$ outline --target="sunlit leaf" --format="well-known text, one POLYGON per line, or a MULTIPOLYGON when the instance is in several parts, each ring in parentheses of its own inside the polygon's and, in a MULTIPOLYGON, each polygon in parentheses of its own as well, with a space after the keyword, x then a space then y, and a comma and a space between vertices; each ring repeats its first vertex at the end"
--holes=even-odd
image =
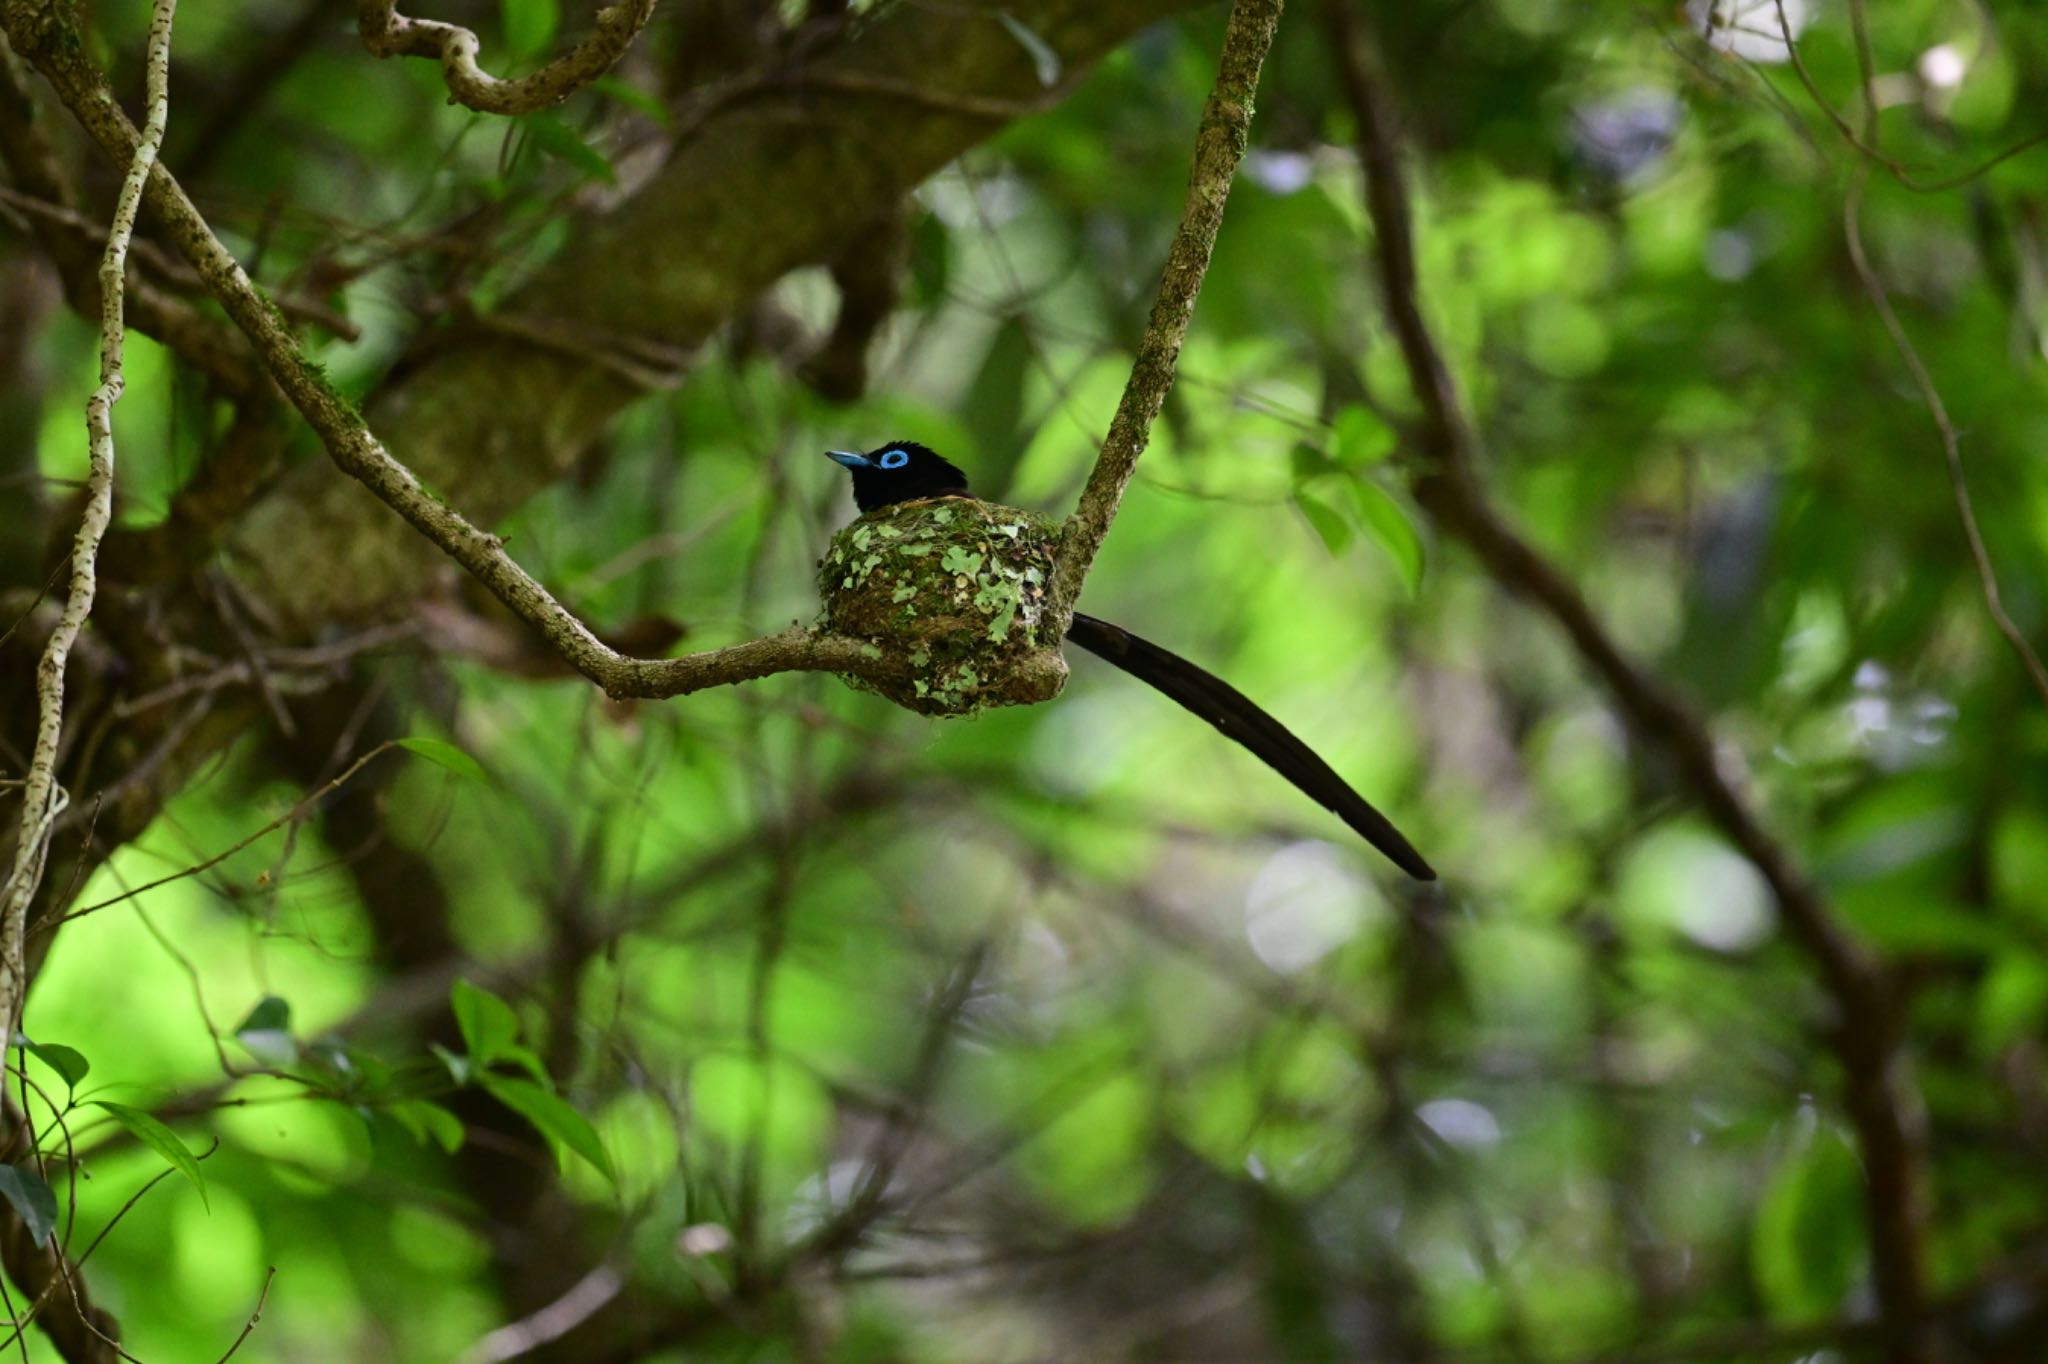
POLYGON ((90 1071, 90 1063, 84 1055, 75 1049, 61 1044, 33 1042, 18 1032, 14 1037, 15 1046, 24 1048, 46 1064, 64 1080, 68 1091, 74 1091, 90 1071))
POLYGON ((1336 463, 1355 471, 1379 462, 1394 450, 1397 438, 1394 429, 1363 404, 1352 404, 1339 412, 1333 423, 1331 454, 1336 463))
POLYGON ((488 774, 473 757, 458 747, 441 740, 419 737, 411 737, 396 740, 398 746, 465 778, 488 783, 488 774))
POLYGON ((1386 552, 1411 597, 1419 591, 1424 569, 1424 552, 1422 540, 1407 508, 1369 479, 1357 479, 1352 484, 1355 505, 1368 534, 1386 552))
POLYGON ((461 1121, 444 1107, 424 1100, 404 1100, 388 1106, 386 1111, 422 1143, 432 1141, 445 1153, 452 1154, 463 1145, 465 1130, 461 1121))
POLYGON ((1352 541, 1354 532, 1342 514, 1321 499, 1298 488, 1294 494, 1294 502, 1333 556, 1341 555, 1352 541))
POLYGON ((477 1066, 487 1065, 515 1043, 520 1030, 516 1013, 504 1000, 464 979, 457 979, 451 988, 451 1007, 468 1050, 470 1060, 477 1066))
POLYGON ((92 1105, 104 1110, 139 1140, 154 1150, 193 1185, 204 1203, 207 1198, 205 1182, 197 1160, 191 1151, 175 1133, 152 1115, 132 1107, 106 1101, 92 1101, 92 1105))
POLYGON ((533 1124, 541 1133, 564 1144, 615 1183, 616 1175, 610 1158, 591 1123, 565 1101, 532 1081, 496 1075, 484 1075, 478 1080, 488 1092, 533 1124))
POLYGON ((1863 1270, 1867 1242, 1862 1211, 1861 1171, 1853 1152, 1837 1137, 1825 1130, 1780 1166, 1760 1204, 1752 1234, 1751 1261, 1758 1289, 1776 1319, 1790 1324, 1826 1318, 1838 1308, 1863 1270))

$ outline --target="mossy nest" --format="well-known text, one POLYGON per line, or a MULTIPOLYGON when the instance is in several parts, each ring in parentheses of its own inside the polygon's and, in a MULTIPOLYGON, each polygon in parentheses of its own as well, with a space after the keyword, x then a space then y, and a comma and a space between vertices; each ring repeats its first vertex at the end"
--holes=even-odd
POLYGON ((1036 703, 1058 695, 1068 673, 1055 638, 1045 638, 1044 609, 1058 541, 1055 524, 1030 512, 963 497, 901 503, 865 514, 835 535, 819 567, 822 629, 866 641, 906 657, 912 670, 906 678, 844 678, 853 687, 878 694, 924 715, 969 715, 987 707, 1036 703))

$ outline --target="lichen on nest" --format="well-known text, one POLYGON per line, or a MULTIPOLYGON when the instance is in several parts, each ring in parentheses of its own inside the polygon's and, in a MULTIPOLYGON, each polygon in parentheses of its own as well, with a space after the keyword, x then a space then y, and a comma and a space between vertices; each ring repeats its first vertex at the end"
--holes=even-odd
POLYGON ((835 535, 818 567, 823 629, 903 653, 913 671, 905 678, 844 678, 854 688, 876 693, 924 715, 969 715, 987 707, 1034 703, 1056 697, 1067 676, 1056 638, 1044 638, 1046 591, 1056 554, 1057 527, 1034 513, 969 498, 946 498, 900 503, 865 514, 835 535))

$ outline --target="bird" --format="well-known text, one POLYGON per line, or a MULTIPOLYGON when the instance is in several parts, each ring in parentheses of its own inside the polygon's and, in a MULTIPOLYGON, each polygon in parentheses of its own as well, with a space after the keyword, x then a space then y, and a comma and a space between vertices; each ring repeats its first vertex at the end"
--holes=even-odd
MULTIPOLYGON (((1248 750, 1295 787, 1333 813, 1409 876, 1424 882, 1437 880, 1434 869, 1384 815, 1362 798, 1302 740, 1231 685, 1189 661, 1117 625, 1075 611, 1066 639, 1155 689, 1248 750)), ((863 514, 910 501, 974 497, 965 473, 931 449, 914 441, 895 440, 866 453, 834 450, 825 454, 850 472, 856 507, 863 514)))

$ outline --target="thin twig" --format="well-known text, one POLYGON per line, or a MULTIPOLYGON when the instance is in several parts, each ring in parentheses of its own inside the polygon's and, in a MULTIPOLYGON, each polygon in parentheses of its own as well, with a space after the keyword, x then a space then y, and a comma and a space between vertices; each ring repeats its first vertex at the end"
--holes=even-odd
POLYGON ((1868 159, 1857 164, 1844 199, 1843 224, 1848 253, 1860 283, 1911 376, 1936 427, 1942 447, 1954 502, 1988 613, 2021 662, 2037 692, 2048 705, 2048 671, 2005 608, 1994 565, 1980 531, 1962 459, 1958 435, 1936 384, 1891 304, 1889 292, 1868 258, 1860 227, 1860 210, 1870 161, 1884 166, 1906 187, 1923 191, 1951 187, 2044 139, 2040 136, 2019 144, 1968 175, 1926 187, 1915 183, 1896 160, 1884 154, 1873 83, 1875 75, 1866 17, 1860 0, 1851 5, 1851 18, 1862 85, 1862 131, 1860 136, 1826 99, 1803 64, 1782 0, 1775 0, 1779 26, 1796 72, 1809 95, 1851 145, 1868 159))
POLYGON ((217 1364, 226 1364, 247 1340, 260 1320, 271 1287, 277 1272, 275 1264, 267 1267, 266 1276, 259 1295, 259 1299, 236 1339, 220 1358, 217 1364))
POLYGON ((1234 0, 1228 19, 1217 77, 1202 114, 1184 210, 1169 251, 1151 313, 1119 405, 1075 512, 1066 521, 1050 591, 1050 620, 1063 632, 1094 559, 1107 534, 1175 376, 1177 361, 1215 244, 1238 163, 1247 149, 1257 80, 1282 12, 1282 0, 1234 0))
POLYGON ((167 121, 170 40, 176 0, 155 0, 146 49, 147 112, 118 194, 99 274, 101 294, 100 381, 86 406, 90 465, 85 506, 71 556, 71 581, 65 605, 43 652, 38 669, 38 726, 24 789, 19 834, 12 868, 0 895, 0 1036, 12 1034, 26 987, 23 948, 29 904, 41 882, 51 829, 65 802, 55 772, 63 720, 65 671, 69 653, 84 627, 97 593, 97 552, 111 522, 115 451, 111 415, 123 392, 124 294, 127 251, 141 206, 145 185, 157 158, 167 121))
POLYGON ((381 743, 362 755, 340 774, 294 803, 287 811, 228 848, 208 859, 94 904, 39 922, 35 928, 38 933, 52 931, 60 925, 121 903, 164 885, 208 871, 277 829, 302 817, 310 807, 346 783, 377 757, 400 746, 397 740, 381 743))

